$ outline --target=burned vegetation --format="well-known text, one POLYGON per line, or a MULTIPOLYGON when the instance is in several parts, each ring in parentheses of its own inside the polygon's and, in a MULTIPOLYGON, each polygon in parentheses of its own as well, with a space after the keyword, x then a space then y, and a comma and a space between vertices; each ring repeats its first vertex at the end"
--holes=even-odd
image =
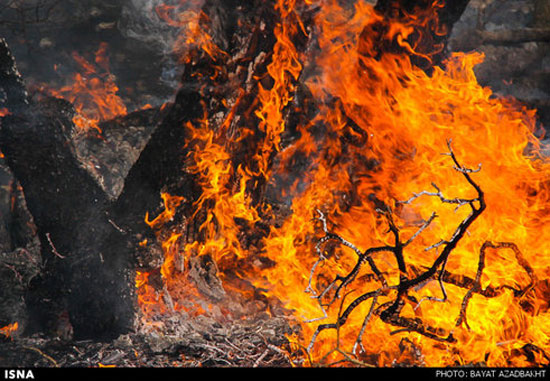
POLYGON ((135 93, 122 89, 137 110, 126 107, 111 70, 109 44, 102 41, 91 59, 76 52, 69 55, 81 72, 69 75, 69 85, 26 84, 6 40, 0 40, 0 130, 1 170, 10 219, 1 241, 0 362, 12 366, 182 366, 279 367, 302 366, 544 366, 550 363, 548 330, 550 294, 547 239, 550 170, 535 113, 515 100, 502 98, 478 84, 473 68, 483 60, 479 53, 450 53, 448 37, 470 2, 382 0, 377 1, 150 1, 140 5, 150 13, 128 16, 139 9, 139 1, 126 2, 118 28, 152 45, 171 40, 163 64, 178 68, 177 92, 169 101, 144 104, 135 93), (155 37, 146 26, 154 18, 164 38, 155 37))

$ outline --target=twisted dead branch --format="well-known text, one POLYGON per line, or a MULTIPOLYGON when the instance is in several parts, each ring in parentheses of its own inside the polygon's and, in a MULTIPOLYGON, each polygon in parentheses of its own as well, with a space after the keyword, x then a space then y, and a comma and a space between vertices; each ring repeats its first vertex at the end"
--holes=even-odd
MULTIPOLYGON (((472 179, 471 174, 480 171, 481 165, 476 169, 470 169, 463 166, 456 157, 449 139, 447 145, 449 150, 447 154, 452 160, 454 169, 461 174, 476 192, 476 198, 447 198, 436 184, 432 184, 435 192, 425 191, 415 194, 407 201, 398 201, 397 204, 410 204, 421 196, 436 197, 443 203, 454 204, 458 207, 469 206, 470 212, 466 218, 460 222, 450 239, 440 241, 424 250, 439 249, 439 254, 431 266, 422 268, 407 264, 403 250, 413 241, 438 217, 435 212, 425 221, 411 237, 404 239, 394 221, 391 207, 376 210, 385 217, 389 230, 393 237, 393 244, 369 248, 363 251, 355 245, 339 235, 329 231, 325 214, 318 211, 324 234, 315 246, 318 257, 311 270, 307 292, 317 299, 324 316, 316 320, 328 318, 327 309, 335 303, 346 288, 352 284, 365 264, 369 266, 373 276, 379 281, 381 287, 366 292, 355 298, 345 307, 341 305, 335 322, 320 324, 313 335, 307 348, 308 354, 312 350, 318 336, 323 330, 334 329, 339 336, 339 330, 346 322, 353 311, 364 302, 371 300, 371 304, 358 333, 351 354, 356 355, 358 350, 364 351, 362 340, 366 325, 377 315, 383 322, 399 328, 391 333, 415 332, 431 339, 443 342, 455 342, 453 331, 427 325, 419 318, 411 318, 400 315, 406 301, 410 301, 418 307, 421 303, 427 300, 442 302, 448 301, 444 283, 451 284, 468 290, 463 298, 455 326, 459 327, 463 324, 469 329, 466 312, 470 299, 474 293, 490 298, 495 297, 507 289, 511 289, 518 298, 524 295, 536 284, 536 278, 533 270, 514 243, 508 242, 485 242, 480 249, 478 268, 474 279, 448 272, 446 266, 450 255, 467 232, 468 229, 486 208, 484 193, 480 186, 472 179), (482 289, 481 278, 485 265, 486 251, 490 249, 510 249, 514 252, 516 260, 530 278, 530 284, 520 289, 509 286, 489 287, 482 289), (329 241, 352 249, 356 255, 355 265, 346 275, 338 275, 317 294, 313 289, 313 281, 317 268, 327 260, 322 248, 329 241), (391 285, 375 263, 373 256, 382 252, 391 253, 396 260, 399 273, 399 282, 391 285), (442 294, 442 298, 426 297, 418 301, 408 292, 431 280, 437 280, 442 294), (378 305, 379 297, 390 295, 395 292, 395 299, 378 305), (329 292, 335 292, 328 301, 324 301, 329 292)), ((338 344, 336 351, 343 353, 338 344)), ((345 351, 348 362, 350 354, 345 351)))

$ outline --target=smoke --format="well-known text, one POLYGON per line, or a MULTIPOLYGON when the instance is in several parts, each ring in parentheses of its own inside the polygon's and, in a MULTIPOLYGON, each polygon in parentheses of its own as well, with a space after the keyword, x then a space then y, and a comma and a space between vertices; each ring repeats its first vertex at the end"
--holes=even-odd
POLYGON ((180 71, 177 62, 178 56, 182 54, 181 47, 176 53, 175 48, 178 44, 178 39, 181 35, 185 26, 185 22, 175 23, 168 22, 160 16, 160 9, 168 9, 170 14, 177 20, 183 15, 190 12, 199 12, 205 0, 130 0, 127 4, 123 6, 120 19, 118 23, 118 27, 123 36, 143 42, 149 47, 162 56, 161 81, 173 88, 177 88, 179 84, 180 71))
MULTIPOLYGON (((167 54, 171 52, 176 41, 179 30, 174 27, 169 25, 163 20, 159 16, 156 10, 159 7, 167 5, 176 5, 166 3, 170 0, 130 0, 122 9, 121 17, 119 21, 119 29, 124 36, 128 38, 133 38, 146 43, 151 47, 161 53, 167 54)), ((178 1, 171 1, 173 3, 178 1)))

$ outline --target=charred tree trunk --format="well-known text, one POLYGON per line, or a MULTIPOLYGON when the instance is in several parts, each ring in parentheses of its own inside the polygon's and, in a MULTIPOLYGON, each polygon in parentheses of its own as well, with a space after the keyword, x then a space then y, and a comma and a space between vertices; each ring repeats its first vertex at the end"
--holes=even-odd
MULTIPOLYGON (((186 170, 186 160, 193 147, 188 145, 191 134, 185 124, 196 124, 206 116, 224 115, 216 120, 210 120, 213 130, 220 128, 221 120, 231 120, 227 116, 232 112, 242 125, 246 125, 246 120, 256 118, 250 110, 255 103, 256 88, 240 93, 241 89, 247 88, 246 80, 254 75, 265 76, 265 67, 269 57, 265 57, 251 70, 252 64, 258 57, 271 51, 274 38, 272 34, 273 24, 276 20, 272 1, 224 1, 212 0, 206 2, 202 9, 205 17, 202 21, 212 33, 212 42, 224 52, 214 57, 197 48, 188 54, 189 59, 185 64, 180 88, 163 121, 154 131, 147 145, 126 178, 124 189, 114 206, 114 213, 121 225, 137 233, 151 232, 143 220, 146 213, 158 210, 161 203, 160 195, 162 191, 185 197, 186 205, 190 206, 200 195, 200 189, 197 185, 195 175, 186 170), (240 97, 242 99, 233 111, 225 104, 227 100, 234 100, 240 97), (262 21, 266 26, 259 28, 262 21)), ((246 161, 250 162, 250 148, 254 143, 248 139, 238 144, 232 144, 233 168, 246 161)), ((260 136, 256 135, 250 138, 257 141, 260 136)))
MULTIPOLYGON (((24 88, 13 61, 3 69, 0 86, 6 95, 6 104, 10 113, 1 120, 0 148, 6 156, 7 163, 23 187, 28 208, 36 224, 41 245, 43 271, 31 284, 27 298, 30 319, 29 328, 44 331, 64 329, 67 333, 71 327, 59 327, 64 323, 61 317, 68 312, 75 338, 101 338, 119 334, 131 328, 134 309, 132 295, 133 278, 129 260, 129 248, 125 247, 122 235, 110 221, 108 211, 109 203, 104 193, 86 171, 78 165, 70 138, 74 127, 72 120, 74 111, 69 103, 56 99, 48 99, 38 102, 30 102, 26 100, 24 88)), ((9 57, 7 47, 4 42, 4 58, 9 57)))

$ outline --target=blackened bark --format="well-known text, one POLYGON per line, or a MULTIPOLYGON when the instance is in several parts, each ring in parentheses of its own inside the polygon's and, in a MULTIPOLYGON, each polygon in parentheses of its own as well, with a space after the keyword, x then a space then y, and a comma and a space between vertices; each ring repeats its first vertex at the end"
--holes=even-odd
POLYGON ((6 45, 2 45, 0 88, 5 95, 4 105, 8 106, 10 114, 1 119, 0 148, 6 157, 6 162, 23 188, 28 208, 33 216, 41 246, 43 272, 31 282, 27 298, 30 320, 28 329, 46 331, 56 330, 61 315, 67 312, 76 338, 102 338, 116 336, 132 327, 134 314, 133 293, 133 276, 130 264, 129 248, 125 246, 123 234, 110 220, 108 212, 110 204, 105 194, 92 177, 77 162, 71 138, 74 126, 72 120, 74 113, 72 106, 66 101, 50 98, 37 102, 27 102, 26 93, 6 45))
POLYGON ((43 273, 32 282, 27 301, 34 323, 34 328, 47 331, 55 328, 59 314, 67 310, 76 338, 100 338, 111 335, 117 335, 128 330, 133 322, 132 275, 129 259, 129 250, 120 244, 126 240, 110 221, 107 211, 109 204, 104 193, 86 171, 78 165, 70 140, 73 110, 67 102, 56 99, 47 99, 4 118, 2 124, 0 147, 5 154, 7 162, 23 188, 29 210, 33 216, 37 227, 42 249, 43 273))
POLYGON ((24 85, 16 65, 15 60, 10 51, 6 41, 0 37, 0 109, 14 110, 20 107, 25 107, 28 103, 28 96, 24 85))
MULTIPOLYGON (((394 20, 405 21, 425 12, 433 13, 437 13, 437 18, 433 18, 420 28, 416 26, 416 31, 408 39, 418 52, 430 56, 430 60, 427 60, 419 55, 412 55, 411 59, 414 64, 428 71, 434 66, 439 66, 446 57, 448 53, 447 48, 448 39, 451 33, 453 26, 459 19, 466 8, 470 0, 448 0, 437 3, 432 0, 378 0, 375 9, 384 16, 385 20, 394 20)), ((391 50, 400 50, 395 43, 389 47, 388 43, 381 42, 381 46, 385 46, 391 50)))

